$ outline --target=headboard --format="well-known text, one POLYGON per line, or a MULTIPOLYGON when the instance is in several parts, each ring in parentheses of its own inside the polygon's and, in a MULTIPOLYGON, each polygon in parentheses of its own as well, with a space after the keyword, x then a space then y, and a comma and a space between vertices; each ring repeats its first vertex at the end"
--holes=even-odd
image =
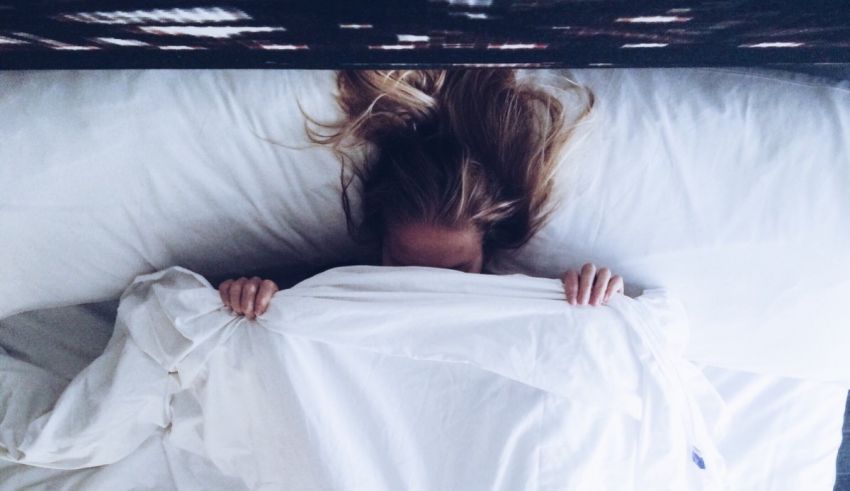
POLYGON ((567 0, 351 0, 345 2, 244 0, 6 0, 0 2, 0 69, 207 68, 319 68, 465 66, 481 64, 533 67, 779 66, 789 64, 830 64, 850 62, 850 9, 844 0, 683 0, 679 1, 567 0))

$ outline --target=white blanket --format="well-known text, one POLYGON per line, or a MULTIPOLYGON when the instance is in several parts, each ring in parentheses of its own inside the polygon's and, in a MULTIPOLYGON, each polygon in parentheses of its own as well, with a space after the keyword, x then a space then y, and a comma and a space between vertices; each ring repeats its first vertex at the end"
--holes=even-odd
POLYGON ((570 307, 564 300, 560 281, 522 276, 487 276, 424 268, 346 267, 329 271, 275 295, 268 312, 253 322, 224 310, 216 291, 202 277, 179 267, 140 277, 123 294, 114 336, 104 353, 65 388, 38 389, 39 374, 23 375, 22 363, 0 354, 0 378, 17 382, 0 385, 0 457, 29 465, 73 469, 117 463, 159 439, 172 472, 161 488, 262 489, 474 490, 479 489, 724 489, 724 464, 715 447, 711 424, 720 411, 709 383, 682 358, 688 328, 680 305, 661 291, 651 291, 636 300, 617 295, 606 308, 570 307))

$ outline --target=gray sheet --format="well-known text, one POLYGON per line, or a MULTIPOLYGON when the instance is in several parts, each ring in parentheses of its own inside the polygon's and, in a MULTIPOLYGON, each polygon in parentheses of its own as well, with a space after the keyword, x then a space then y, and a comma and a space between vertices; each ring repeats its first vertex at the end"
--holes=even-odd
POLYGON ((112 333, 118 303, 117 299, 111 301, 61 308, 39 310, 17 315, 0 320, 0 346, 14 357, 47 369, 63 378, 70 380, 96 357, 102 353, 112 333))

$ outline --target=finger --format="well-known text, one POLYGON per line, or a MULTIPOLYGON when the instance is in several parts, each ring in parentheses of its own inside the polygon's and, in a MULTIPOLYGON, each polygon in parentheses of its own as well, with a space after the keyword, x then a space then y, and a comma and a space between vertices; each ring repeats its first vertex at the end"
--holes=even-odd
POLYGON ((254 307, 255 299, 261 283, 262 279, 258 277, 253 277, 249 280, 248 280, 242 290, 242 309, 244 313, 248 318, 253 319, 254 317, 254 307))
POLYGON ((568 270, 563 278, 566 300, 572 305, 576 305, 579 284, 578 279, 578 273, 573 270, 568 270))
POLYGON ((624 282, 621 276, 615 275, 610 280, 605 294, 604 303, 607 303, 613 294, 618 293, 622 293, 624 290, 624 282))
POLYGON ((579 288, 578 301, 579 305, 584 305, 588 304, 590 297, 592 284, 595 277, 596 269, 595 265, 588 263, 582 267, 579 288))
POLYGON ((600 305, 606 292, 611 275, 609 268, 602 268, 597 272, 593 286, 592 293, 590 299, 590 304, 596 306, 600 305))
POLYGON ((221 300, 225 306, 230 307, 229 289, 233 283, 233 280, 226 280, 220 284, 219 288, 219 292, 221 300))
POLYGON ((241 306, 241 299, 242 289, 247 279, 244 277, 234 281, 229 290, 230 306, 233 311, 238 314, 242 314, 243 312, 241 306))
POLYGON ((261 315, 265 313, 273 294, 278 290, 278 286, 272 280, 264 280, 260 285, 258 293, 255 302, 255 309, 256 315, 261 315))

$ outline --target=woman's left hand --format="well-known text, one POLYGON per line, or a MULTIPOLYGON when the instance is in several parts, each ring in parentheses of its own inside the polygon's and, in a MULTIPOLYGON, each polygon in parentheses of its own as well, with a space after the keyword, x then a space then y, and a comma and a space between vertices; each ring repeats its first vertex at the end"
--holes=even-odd
POLYGON ((613 275, 608 268, 597 269, 593 263, 586 263, 579 272, 570 270, 565 273, 563 277, 566 299, 571 305, 587 305, 598 306, 606 303, 614 293, 622 293, 624 289, 623 279, 617 275, 613 275))

